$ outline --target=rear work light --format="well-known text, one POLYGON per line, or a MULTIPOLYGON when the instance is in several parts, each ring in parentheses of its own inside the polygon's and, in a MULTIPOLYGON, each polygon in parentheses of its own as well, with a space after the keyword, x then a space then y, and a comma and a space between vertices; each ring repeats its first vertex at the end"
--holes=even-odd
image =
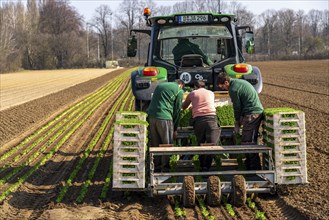
POLYGON ((158 71, 156 67, 147 67, 143 69, 143 75, 146 76, 156 76, 158 75, 158 71))
POLYGON ((246 64, 235 64, 233 68, 235 72, 240 73, 247 73, 249 70, 249 66, 246 64))

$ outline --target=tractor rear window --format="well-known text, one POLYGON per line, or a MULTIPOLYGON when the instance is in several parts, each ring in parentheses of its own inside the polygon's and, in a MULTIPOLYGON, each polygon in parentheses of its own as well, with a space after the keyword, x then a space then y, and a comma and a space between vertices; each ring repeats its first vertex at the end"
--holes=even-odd
POLYGON ((158 43, 160 43, 160 54, 161 59, 173 64, 177 65, 181 65, 181 59, 182 55, 193 54, 198 54, 202 56, 203 62, 206 65, 210 66, 214 63, 218 62, 229 57, 229 47, 231 44, 232 36, 228 29, 224 26, 212 26, 188 25, 190 26, 170 27, 166 27, 159 31, 158 39, 158 43))

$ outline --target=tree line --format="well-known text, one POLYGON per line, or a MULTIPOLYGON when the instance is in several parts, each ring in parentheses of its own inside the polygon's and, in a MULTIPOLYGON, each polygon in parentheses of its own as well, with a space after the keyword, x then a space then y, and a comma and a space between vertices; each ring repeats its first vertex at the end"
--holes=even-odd
POLYGON ((329 45, 329 10, 311 10, 307 13, 301 10, 295 11, 290 9, 274 10, 268 10, 259 15, 254 14, 244 6, 236 1, 228 3, 222 1, 206 0, 202 1, 196 0, 186 0, 170 6, 158 6, 154 0, 122 0, 118 8, 121 9, 114 12, 111 7, 111 3, 97 7, 91 19, 87 20, 72 6, 68 0, 28 0, 24 3, 19 1, 2 0, 0 7, 0 73, 25 69, 50 69, 96 67, 103 67, 106 60, 118 60, 123 65, 128 64, 135 65, 144 63, 147 55, 148 38, 143 35, 138 34, 138 53, 136 58, 132 60, 126 57, 126 48, 129 31, 134 28, 146 28, 145 21, 142 15, 145 5, 152 10, 152 15, 166 15, 181 12, 219 12, 236 14, 239 24, 253 27, 256 44, 256 55, 249 56, 248 59, 259 60, 290 59, 328 59, 329 45))

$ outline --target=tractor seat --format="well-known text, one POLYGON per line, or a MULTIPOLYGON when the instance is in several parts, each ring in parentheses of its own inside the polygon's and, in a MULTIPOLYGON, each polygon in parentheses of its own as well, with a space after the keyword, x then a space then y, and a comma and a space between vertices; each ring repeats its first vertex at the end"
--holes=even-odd
POLYGON ((202 67, 203 65, 202 56, 197 54, 190 54, 186 55, 183 55, 181 61, 181 67, 202 67))

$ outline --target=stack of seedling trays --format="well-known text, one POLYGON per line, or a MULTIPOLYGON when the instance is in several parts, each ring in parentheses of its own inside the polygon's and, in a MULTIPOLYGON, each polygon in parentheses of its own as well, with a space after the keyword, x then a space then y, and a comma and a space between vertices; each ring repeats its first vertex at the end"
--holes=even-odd
POLYGON ((145 162, 147 139, 147 128, 148 124, 146 120, 146 113, 140 112, 118 112, 116 115, 116 120, 114 130, 113 159, 113 189, 130 190, 145 189, 145 162))
POLYGON ((304 112, 289 108, 269 108, 265 109, 264 132, 264 143, 268 146, 273 148, 273 155, 276 173, 276 182, 279 184, 302 184, 307 183, 306 143, 305 124, 305 116, 304 112))

